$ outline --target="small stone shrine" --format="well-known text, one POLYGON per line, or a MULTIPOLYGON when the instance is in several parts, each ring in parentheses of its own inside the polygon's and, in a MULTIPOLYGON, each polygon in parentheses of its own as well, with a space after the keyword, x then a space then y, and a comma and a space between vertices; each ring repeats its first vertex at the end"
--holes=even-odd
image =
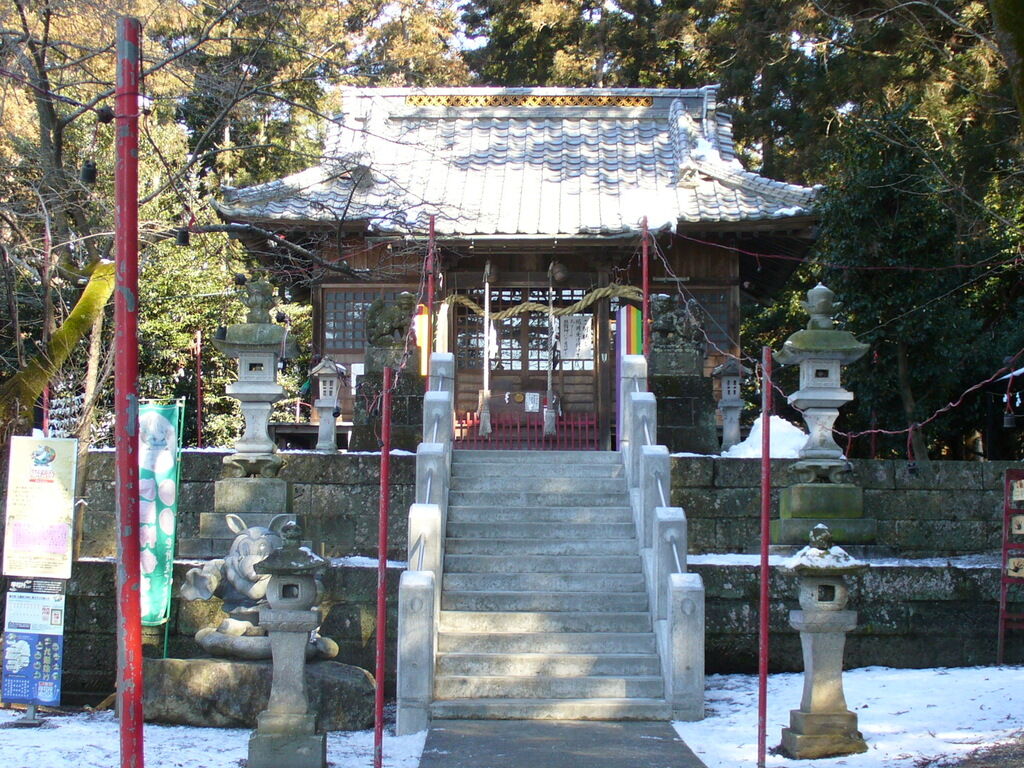
POLYGON ((409 331, 417 310, 415 295, 403 291, 392 305, 379 298, 371 304, 366 316, 367 346, 365 354, 365 369, 356 387, 352 434, 349 449, 353 451, 380 451, 381 409, 384 367, 389 366, 395 371, 392 386, 391 448, 414 451, 421 438, 424 379, 419 373, 419 351, 409 331))
POLYGON ((704 375, 705 340, 701 310, 694 300, 682 304, 674 297, 663 294, 652 296, 651 354, 648 378, 649 387, 657 399, 658 443, 667 446, 670 452, 689 452, 703 454, 716 454, 719 450, 716 423, 716 408, 713 392, 713 381, 704 375))
POLYGON ((828 758, 867 751, 867 746, 857 727, 857 715, 847 708, 842 682, 843 660, 846 633, 856 627, 857 613, 846 609, 850 592, 844 577, 863 571, 868 566, 852 558, 841 547, 833 546, 829 528, 820 524, 811 531, 810 544, 785 563, 785 567, 795 571, 800 577, 799 598, 801 610, 790 611, 790 625, 800 633, 804 664, 804 685, 800 708, 791 711, 790 726, 782 731, 782 752, 794 759, 828 758))
POLYGON ((833 435, 833 425, 839 413, 839 408, 853 399, 853 394, 841 387, 841 366, 856 361, 866 353, 868 346, 857 341, 852 333, 834 328, 833 311, 841 305, 834 301, 834 293, 822 284, 807 292, 807 301, 801 304, 810 317, 807 327, 789 337, 774 358, 781 365, 797 364, 800 368, 800 388, 788 397, 788 402, 803 414, 809 437, 799 452, 799 460, 789 467, 790 476, 797 482, 781 490, 780 499, 780 519, 772 522, 772 544, 798 544, 803 541, 807 530, 818 523, 827 523, 838 542, 868 545, 876 540, 876 520, 863 517, 863 490, 853 483, 851 469, 833 435))

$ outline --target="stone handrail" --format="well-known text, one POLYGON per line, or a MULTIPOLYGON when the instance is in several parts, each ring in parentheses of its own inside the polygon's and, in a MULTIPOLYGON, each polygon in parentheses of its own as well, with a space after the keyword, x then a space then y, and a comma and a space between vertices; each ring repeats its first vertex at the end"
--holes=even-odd
POLYGON ((440 606, 440 583, 442 572, 454 427, 454 359, 451 354, 434 354, 431 358, 430 390, 424 396, 423 421, 424 441, 417 446, 415 500, 409 511, 408 538, 410 544, 408 555, 409 568, 401 575, 399 589, 397 668, 397 735, 405 735, 426 729, 430 719, 437 626, 440 606))
POLYGON ((655 443, 657 432, 657 403, 654 394, 647 391, 647 362, 642 356, 625 356, 622 361, 620 383, 622 433, 619 437, 619 449, 622 454, 659 649, 666 696, 675 719, 699 720, 704 718, 704 589, 700 575, 686 572, 687 524, 684 509, 669 505, 671 469, 668 448, 655 443))

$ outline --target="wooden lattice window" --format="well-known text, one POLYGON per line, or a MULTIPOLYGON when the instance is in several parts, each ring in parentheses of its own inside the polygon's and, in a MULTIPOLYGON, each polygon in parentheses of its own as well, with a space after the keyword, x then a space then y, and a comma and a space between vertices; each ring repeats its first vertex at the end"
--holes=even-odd
POLYGON ((323 311, 324 349, 325 353, 360 353, 367 347, 365 318, 371 304, 378 298, 383 297, 386 302, 394 302, 401 292, 410 289, 404 286, 372 287, 361 286, 352 288, 325 288, 323 294, 323 311))

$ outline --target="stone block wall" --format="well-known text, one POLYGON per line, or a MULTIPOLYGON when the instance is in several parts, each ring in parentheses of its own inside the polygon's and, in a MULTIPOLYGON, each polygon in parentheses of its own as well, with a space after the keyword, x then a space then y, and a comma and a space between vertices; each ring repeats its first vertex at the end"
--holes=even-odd
MULTIPOLYGON (((998 568, 930 565, 877 565, 850 579, 850 609, 858 611, 858 627, 848 635, 844 660, 847 669, 875 665, 911 668, 994 664, 996 653, 999 581, 998 568)), ((752 564, 719 564, 698 559, 689 569, 701 575, 706 589, 706 656, 708 672, 757 671, 758 637, 759 568, 752 564)), ((772 671, 803 671, 799 634, 788 625, 789 610, 797 609, 798 576, 784 568, 772 567, 770 585, 770 655, 772 671)), ((1007 634, 1006 659, 1010 664, 1024 659, 1024 632, 1011 632, 1007 634)))
MULTIPOLYGON (((855 482, 864 489, 864 516, 877 519, 878 545, 904 557, 953 556, 997 551, 1001 540, 1003 471, 1021 464, 1014 462, 933 462, 912 472, 908 462, 887 460, 856 460, 852 462, 855 482)), ((684 508, 688 517, 690 551, 696 553, 756 552, 759 546, 760 486, 760 461, 698 457, 672 457, 672 504, 684 508)), ((778 517, 778 491, 790 483, 786 470, 791 460, 772 460, 772 518, 778 517)))
MULTIPOLYGON (((377 547, 380 465, 380 454, 317 454, 309 452, 283 452, 287 463, 279 476, 293 482, 293 510, 303 521, 306 537, 318 552, 330 557, 358 554, 376 556, 377 547)), ((91 452, 87 467, 86 498, 88 505, 83 519, 81 555, 88 557, 112 557, 115 553, 114 453, 109 451, 91 452)), ((200 513, 214 511, 214 483, 220 476, 222 459, 228 452, 200 451, 183 451, 179 494, 178 538, 198 537, 200 513)), ((389 511, 388 557, 395 560, 405 560, 407 515, 414 494, 415 456, 406 454, 392 454, 390 474, 391 489, 389 511)))

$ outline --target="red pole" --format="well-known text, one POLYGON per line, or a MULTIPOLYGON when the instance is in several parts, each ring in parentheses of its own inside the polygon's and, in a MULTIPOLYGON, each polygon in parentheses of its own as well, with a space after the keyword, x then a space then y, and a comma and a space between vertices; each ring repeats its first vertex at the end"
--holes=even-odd
POLYGON ((431 215, 429 219, 429 239, 426 265, 427 277, 427 300, 426 341, 428 345, 426 377, 426 389, 430 391, 431 355, 433 348, 433 319, 435 292, 435 249, 436 245, 435 238, 435 216, 431 215))
POLYGON ((643 337, 643 353, 649 362, 651 341, 650 336, 651 323, 650 310, 650 285, 649 262, 649 236, 647 218, 645 215, 642 220, 642 315, 643 337))
POLYGON ((197 447, 201 448, 203 444, 203 418, 204 398, 202 372, 202 331, 197 329, 195 338, 196 358, 195 366, 196 380, 196 431, 197 447))
POLYGON ((758 734, 758 768, 764 768, 766 757, 767 680, 769 649, 769 578, 768 551, 770 535, 770 498, 771 476, 770 453, 770 427, 772 408, 772 350, 766 346, 762 349, 762 433, 761 456, 761 536, 760 569, 759 630, 758 734))
POLYGON ((382 447, 381 451, 378 544, 378 574, 377 597, 376 638, 374 760, 374 768, 382 768, 383 715, 384 699, 386 620, 386 590, 388 535, 389 489, 391 426, 391 403, 392 369, 388 366, 384 366, 383 395, 381 414, 382 447))
POLYGON ((115 316, 115 394, 116 502, 118 520, 117 617, 117 692, 119 719, 121 768, 143 768, 142 651, 141 634, 138 463, 138 124, 141 51, 141 23, 132 17, 119 17, 117 24, 116 53, 117 64, 115 108, 116 123, 115 216, 116 267, 115 316))

